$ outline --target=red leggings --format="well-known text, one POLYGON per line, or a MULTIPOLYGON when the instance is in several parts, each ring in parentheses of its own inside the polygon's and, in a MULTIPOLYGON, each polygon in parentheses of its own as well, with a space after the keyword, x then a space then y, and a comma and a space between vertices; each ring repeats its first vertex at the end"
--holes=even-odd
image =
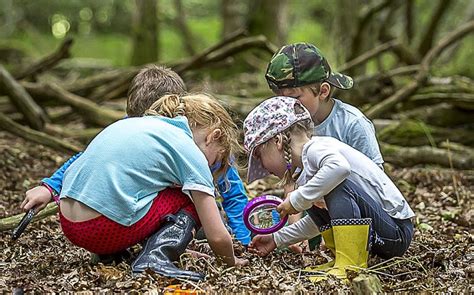
POLYGON ((74 244, 96 254, 111 254, 119 252, 128 248, 142 241, 154 233, 159 229, 164 217, 169 214, 175 214, 182 209, 192 216, 199 228, 200 222, 195 207, 189 197, 182 192, 180 188, 169 188, 160 192, 154 200, 152 206, 145 216, 137 222, 130 226, 123 226, 109 219, 103 215, 93 219, 81 222, 73 222, 68 220, 60 213, 60 221, 62 230, 66 237, 74 244))

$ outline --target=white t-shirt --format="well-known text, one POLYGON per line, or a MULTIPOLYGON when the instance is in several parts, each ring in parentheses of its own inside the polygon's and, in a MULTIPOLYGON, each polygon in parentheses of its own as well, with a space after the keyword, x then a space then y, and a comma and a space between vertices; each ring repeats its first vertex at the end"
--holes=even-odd
MULTIPOLYGON (((371 160, 363 154, 346 144, 332 137, 320 136, 315 136, 303 146, 302 157, 303 170, 297 180, 298 188, 289 194, 291 204, 298 211, 303 211, 312 207, 313 202, 324 197, 346 179, 351 180, 371 196, 392 217, 398 219, 408 219, 415 215, 399 190, 387 175, 371 160)), ((308 215, 300 221, 284 228, 273 235, 277 246, 282 246, 313 237, 318 233, 317 227, 308 215)))

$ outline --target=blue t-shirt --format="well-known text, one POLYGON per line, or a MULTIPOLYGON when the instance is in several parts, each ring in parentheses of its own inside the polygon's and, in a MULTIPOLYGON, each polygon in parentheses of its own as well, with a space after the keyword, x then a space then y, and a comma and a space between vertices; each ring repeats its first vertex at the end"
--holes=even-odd
POLYGON ((320 124, 314 127, 314 135, 319 136, 329 136, 337 139, 345 143, 366 155, 369 158, 380 167, 382 168, 383 160, 375 133, 375 129, 371 121, 358 109, 337 99, 334 99, 335 103, 328 117, 320 124))
POLYGON ((186 117, 181 116, 174 118, 170 118, 158 116, 148 116, 137 118, 129 118, 125 120, 121 120, 109 126, 96 136, 86 149, 83 154, 74 161, 65 172, 61 194, 61 198, 68 197, 79 201, 112 220, 125 226, 130 226, 139 220, 148 212, 157 193, 169 187, 176 186, 182 187, 183 192, 189 195, 189 191, 195 190, 214 195, 214 189, 213 178, 205 156, 194 142, 186 117))

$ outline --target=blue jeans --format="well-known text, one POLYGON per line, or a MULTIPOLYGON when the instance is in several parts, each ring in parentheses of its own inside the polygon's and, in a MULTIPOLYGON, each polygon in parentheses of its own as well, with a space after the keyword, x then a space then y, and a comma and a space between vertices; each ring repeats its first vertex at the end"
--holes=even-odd
POLYGON ((307 211, 308 213, 319 228, 331 225, 331 220, 340 219, 351 219, 370 218, 372 221, 371 231, 372 229, 372 244, 371 253, 375 254, 386 259, 397 256, 401 256, 405 253, 409 246, 413 237, 413 225, 410 219, 406 219, 402 220, 393 218, 384 211, 380 204, 373 199, 364 191, 352 181, 346 179, 343 182, 324 197, 327 209, 322 209, 314 206, 307 211))

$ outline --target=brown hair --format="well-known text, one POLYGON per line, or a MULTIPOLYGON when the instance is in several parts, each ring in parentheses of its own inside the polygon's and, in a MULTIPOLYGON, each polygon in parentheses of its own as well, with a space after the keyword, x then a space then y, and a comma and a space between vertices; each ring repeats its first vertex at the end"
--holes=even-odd
MULTIPOLYGON (((302 87, 309 87, 315 97, 316 96, 319 94, 321 88, 321 84, 325 81, 321 82, 305 86, 302 87)), ((327 96, 325 100, 326 102, 331 99, 334 93, 335 89, 335 87, 329 83, 328 83, 330 87, 329 95, 327 96)))
POLYGON ((242 148, 238 142, 239 133, 236 125, 233 121, 229 114, 219 102, 209 94, 199 93, 194 94, 188 94, 183 96, 173 95, 165 95, 152 104, 150 108, 145 113, 145 115, 159 115, 172 118, 181 115, 186 116, 192 130, 197 129, 206 129, 211 131, 218 128, 221 130, 222 134, 218 140, 220 145, 224 150, 222 156, 220 168, 214 172, 215 179, 224 174, 227 170, 231 163, 231 156, 241 152, 242 148))
POLYGON ((186 87, 183 80, 177 73, 170 69, 162 66, 153 65, 149 65, 139 71, 139 72, 132 80, 127 96, 127 103, 126 112, 129 117, 138 117, 143 115, 148 108, 161 97, 166 94, 184 94, 186 91, 186 87))

